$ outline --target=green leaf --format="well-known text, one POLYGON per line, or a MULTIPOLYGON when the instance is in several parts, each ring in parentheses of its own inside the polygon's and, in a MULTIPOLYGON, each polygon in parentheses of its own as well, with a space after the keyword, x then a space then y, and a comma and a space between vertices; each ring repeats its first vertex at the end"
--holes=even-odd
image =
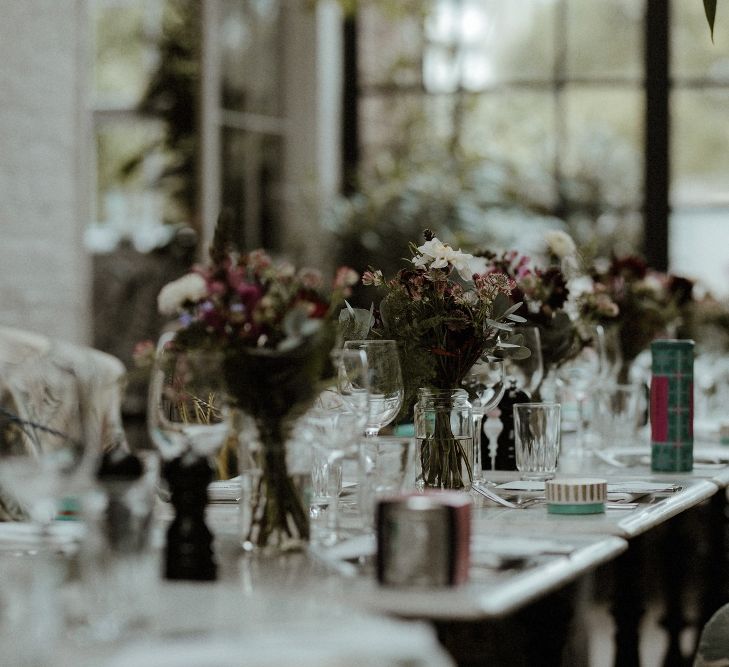
POLYGON ((716 11, 716 0, 703 0, 704 7, 707 21, 709 25, 712 43, 714 42, 714 35, 713 37, 715 19, 716 11))
POLYGON ((502 323, 492 319, 486 319, 486 323, 489 327, 500 330, 509 332, 513 329, 510 325, 502 323))
POLYGON ((498 293, 494 299, 492 307, 493 319, 502 319, 505 313, 514 312, 522 303, 512 305, 511 299, 503 293, 498 293))
POLYGON ((374 304, 367 310, 359 308, 353 308, 345 299, 345 307, 340 311, 339 318, 339 326, 340 336, 342 340, 363 339, 367 339, 375 320, 373 312, 374 304))
POLYGON ((508 344, 502 343, 498 343, 498 347, 506 351, 505 357, 516 361, 526 359, 530 357, 531 353, 530 349, 522 346, 508 344))

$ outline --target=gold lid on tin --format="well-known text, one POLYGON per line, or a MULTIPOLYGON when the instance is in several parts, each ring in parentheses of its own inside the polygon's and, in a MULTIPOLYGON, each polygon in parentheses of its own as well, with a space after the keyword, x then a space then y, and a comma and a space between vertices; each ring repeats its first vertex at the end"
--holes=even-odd
POLYGON ((545 492, 549 513, 581 514, 604 512, 607 495, 607 481, 603 479, 585 478, 572 478, 568 479, 554 479, 546 481, 545 492))

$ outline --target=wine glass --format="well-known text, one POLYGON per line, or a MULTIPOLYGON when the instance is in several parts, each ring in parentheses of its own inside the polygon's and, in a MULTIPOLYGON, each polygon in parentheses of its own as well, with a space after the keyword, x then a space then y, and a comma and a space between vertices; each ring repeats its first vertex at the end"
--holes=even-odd
POLYGON ((544 373, 541 345, 541 339, 539 329, 534 326, 515 326, 512 333, 523 336, 522 345, 530 350, 530 356, 523 359, 512 359, 508 358, 504 360, 504 372, 508 381, 514 380, 517 387, 523 391, 531 398, 538 389, 542 381, 544 373))
POLYGON ((150 382, 147 421, 150 436, 164 462, 162 473, 168 486, 175 517, 166 531, 164 575, 166 579, 201 580, 209 581, 216 578, 217 568, 213 555, 213 535, 206 524, 204 511, 208 501, 208 488, 213 478, 212 458, 226 441, 230 429, 221 353, 206 349, 186 348, 175 341, 174 334, 164 334, 160 339, 150 382))
POLYGON ((29 518, 35 529, 40 543, 49 537, 62 500, 88 490, 101 448, 98 437, 83 418, 84 409, 89 407, 77 385, 78 381, 73 372, 42 356, 25 358, 16 363, 2 364, 3 395, 0 405, 0 509, 14 519, 29 518))
POLYGON ((310 505, 310 519, 317 519, 325 512, 324 532, 319 534, 318 541, 329 546, 339 540, 339 497, 342 491, 343 475, 343 463, 346 459, 356 460, 358 453, 358 445, 362 431, 363 421, 362 416, 349 410, 343 402, 337 404, 329 391, 328 396, 309 410, 299 422, 299 434, 312 446, 312 497, 310 505))
POLYGON ((401 408, 404 396, 404 388, 396 340, 352 340, 344 342, 344 350, 361 350, 365 352, 367 357, 369 395, 367 403, 367 419, 365 429, 365 436, 376 436, 382 428, 393 421, 401 408))
POLYGON ((618 383, 623 367, 624 362, 621 348, 620 337, 620 329, 616 326, 608 326, 596 325, 595 329, 596 333, 599 337, 602 360, 602 367, 601 368, 602 378, 609 383, 614 384, 618 383))
POLYGON ((467 390, 472 407, 474 423, 474 448, 475 452, 473 477, 474 481, 480 481, 482 477, 482 462, 484 454, 482 450, 483 425, 483 417, 500 402, 505 390, 504 373, 504 361, 499 359, 483 358, 478 360, 465 376, 462 382, 463 387, 467 390))
POLYGON ((163 460, 168 462, 177 459, 183 459, 187 464, 198 458, 209 458, 216 454, 224 442, 228 433, 228 402, 223 378, 221 354, 215 351, 200 349, 185 349, 175 344, 174 334, 163 334, 158 344, 156 358, 150 382, 147 420, 149 433, 163 460))
POLYGON ((362 349, 337 349, 331 353, 332 361, 335 368, 337 384, 337 391, 347 409, 362 417, 362 428, 364 428, 367 419, 369 400, 369 371, 366 351, 362 349))
POLYGON ((585 438, 589 422, 589 412, 587 408, 588 399, 592 396, 594 390, 605 378, 604 330, 600 325, 589 327, 581 334, 582 346, 578 353, 572 358, 566 361, 557 371, 558 378, 572 394, 577 407, 576 424, 576 450, 578 454, 582 454, 585 448, 585 438))

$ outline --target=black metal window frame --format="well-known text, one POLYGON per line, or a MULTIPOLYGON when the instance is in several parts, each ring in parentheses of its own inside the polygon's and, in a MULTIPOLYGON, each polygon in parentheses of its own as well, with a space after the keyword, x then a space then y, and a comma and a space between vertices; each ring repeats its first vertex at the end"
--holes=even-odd
MULTIPOLYGON (((557 6, 555 31, 557 47, 553 79, 544 81, 514 80, 489 88, 489 92, 500 89, 533 89, 549 87, 553 91, 556 114, 555 132, 557 147, 553 169, 558 184, 562 170, 562 155, 560 149, 566 135, 563 93, 567 85, 634 86, 642 88, 645 94, 644 117, 644 168, 643 179, 644 189, 641 210, 643 217, 643 254, 650 265, 660 270, 667 270, 669 258, 670 172, 670 30, 671 0, 646 0, 644 23, 644 77, 641 82, 631 78, 604 77, 587 79, 566 76, 567 30, 568 0, 562 0, 557 6)), ((360 123, 358 109, 359 96, 364 92, 382 94, 393 91, 392 86, 377 86, 364 91, 360 87, 357 62, 358 38, 356 15, 348 15, 344 24, 344 61, 342 163, 342 192, 347 195, 354 191, 361 154, 359 139, 360 123)), ((559 192, 555 214, 564 216, 567 212, 565 201, 559 192)), ((428 94, 421 85, 417 92, 428 94)), ((407 88, 397 87, 397 91, 406 92, 407 88)))

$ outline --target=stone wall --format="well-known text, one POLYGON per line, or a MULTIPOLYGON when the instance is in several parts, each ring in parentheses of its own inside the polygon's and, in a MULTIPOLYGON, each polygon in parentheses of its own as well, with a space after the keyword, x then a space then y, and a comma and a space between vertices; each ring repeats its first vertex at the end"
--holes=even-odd
POLYGON ((90 261, 82 245, 82 232, 88 221, 89 202, 87 170, 91 153, 86 144, 88 116, 84 100, 87 72, 85 49, 88 31, 84 0, 0 0, 0 235, 0 324, 24 328, 79 343, 90 343, 90 261))

